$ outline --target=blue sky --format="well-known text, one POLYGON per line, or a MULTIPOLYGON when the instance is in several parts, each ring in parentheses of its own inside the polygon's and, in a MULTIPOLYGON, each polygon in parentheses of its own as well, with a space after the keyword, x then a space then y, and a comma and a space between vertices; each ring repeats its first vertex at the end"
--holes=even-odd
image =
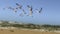
POLYGON ((0 20, 6 20, 11 21, 15 21, 27 23, 42 24, 53 24, 60 25, 60 0, 0 0, 0 20), (23 7, 28 14, 28 11, 26 6, 29 5, 33 6, 34 15, 33 13, 34 18, 33 16, 33 18, 29 16, 24 15, 24 17, 19 16, 20 12, 20 11, 19 9, 17 13, 15 13, 11 10, 6 9, 6 10, 1 9, 7 6, 9 6, 16 7, 15 3, 21 3, 19 4, 23 5, 23 7), (38 9, 42 7, 43 8, 42 12, 39 14, 34 12, 36 11, 35 9, 37 8, 38 9))

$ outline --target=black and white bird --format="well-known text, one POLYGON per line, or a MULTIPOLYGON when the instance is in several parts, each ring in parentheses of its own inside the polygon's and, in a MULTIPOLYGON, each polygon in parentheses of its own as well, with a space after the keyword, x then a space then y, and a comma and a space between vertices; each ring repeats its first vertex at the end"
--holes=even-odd
POLYGON ((37 13, 41 13, 42 9, 42 8, 38 9, 36 9, 37 11, 36 10, 37 13))
POLYGON ((27 6, 29 10, 29 16, 32 16, 33 13, 32 8, 33 10, 32 6, 27 5, 27 6))

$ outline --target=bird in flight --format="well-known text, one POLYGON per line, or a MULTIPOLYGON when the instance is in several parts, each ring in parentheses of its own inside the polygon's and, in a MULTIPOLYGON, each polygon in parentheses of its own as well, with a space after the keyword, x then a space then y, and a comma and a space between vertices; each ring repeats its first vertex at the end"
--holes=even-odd
POLYGON ((24 16, 22 12, 21 14, 18 15, 22 17, 24 16))
MULTIPOLYGON (((13 7, 9 6, 5 8, 4 8, 2 9, 6 9, 6 8, 12 10, 13 10, 16 14, 18 10, 22 10, 22 13, 18 15, 20 16, 24 16, 24 13, 26 15, 27 14, 23 8, 23 6, 18 3, 14 3, 16 4, 16 7, 13 7)), ((29 14, 26 16, 32 16, 33 18, 33 7, 29 5, 27 5, 27 7, 29 10, 29 14)), ((35 12, 41 13, 42 9, 41 7, 40 9, 36 9, 37 11, 35 12)))
POLYGON ((22 9, 22 5, 19 4, 17 3, 16 2, 17 8, 22 9))
POLYGON ((25 10, 23 9, 22 8, 23 14, 26 14, 25 10))
POLYGON ((8 9, 10 9, 14 11, 16 13, 18 9, 16 6, 16 8, 8 7, 8 9))
POLYGON ((20 16, 24 16, 24 14, 26 14, 25 10, 23 9, 21 10, 24 11, 20 14, 18 15, 20 16))
POLYGON ((21 7, 23 6, 21 5, 17 3, 16 2, 17 8, 18 8, 22 10, 24 15, 25 14, 26 14, 25 10, 21 7))
POLYGON ((31 10, 33 9, 32 6, 27 5, 27 6, 29 10, 29 16, 32 16, 33 11, 31 10))
POLYGON ((42 10, 42 7, 39 11, 40 14, 42 10))
POLYGON ((36 9, 38 13, 41 13, 42 9, 41 7, 40 9, 36 9))

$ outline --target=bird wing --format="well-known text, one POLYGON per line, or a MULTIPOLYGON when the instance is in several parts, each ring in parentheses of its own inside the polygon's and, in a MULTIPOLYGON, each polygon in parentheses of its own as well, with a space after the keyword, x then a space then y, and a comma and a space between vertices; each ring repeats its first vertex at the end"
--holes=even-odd
POLYGON ((22 5, 18 4, 19 3, 16 3, 17 7, 21 9, 22 9, 22 5))
POLYGON ((17 3, 16 4, 17 6, 21 6, 17 3))
POLYGON ((39 12, 40 14, 42 10, 42 7, 39 12))
POLYGON ((29 15, 32 16, 33 10, 32 12, 32 7, 30 7, 29 11, 30 9, 29 15))
POLYGON ((23 8, 22 11, 23 9, 23 14, 26 14, 25 10, 23 8))

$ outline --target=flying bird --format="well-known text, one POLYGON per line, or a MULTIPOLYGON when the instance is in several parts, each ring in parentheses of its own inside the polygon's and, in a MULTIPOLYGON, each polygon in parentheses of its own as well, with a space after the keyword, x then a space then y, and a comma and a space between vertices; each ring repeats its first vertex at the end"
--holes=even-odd
POLYGON ((17 3, 16 4, 17 6, 21 6, 17 3))
POLYGON ((7 8, 10 9, 14 11, 16 13, 18 9, 19 8, 15 8, 9 7, 7 8))
POLYGON ((42 7, 39 11, 40 14, 42 10, 42 7))
POLYGON ((32 6, 30 9, 30 15, 32 15, 33 11, 32 10, 32 6))
POLYGON ((16 13, 17 11, 16 7, 13 11, 16 13))
POLYGON ((23 14, 27 14, 26 13, 24 9, 21 10, 24 11, 20 14, 18 15, 23 17, 25 15, 23 14))
POLYGON ((36 9, 37 11, 37 13, 41 13, 42 9, 41 7, 40 9, 36 9))
POLYGON ((32 6, 27 5, 27 6, 29 10, 29 16, 32 16, 33 11, 31 10, 33 9, 32 6))
POLYGON ((28 8, 32 8, 28 5, 27 6, 28 8))
POLYGON ((23 9, 22 8, 23 14, 26 14, 25 10, 23 9))
POLYGON ((21 14, 18 15, 22 17, 23 17, 23 16, 22 12, 21 14))
POLYGON ((16 4, 19 9, 22 9, 22 5, 21 5, 17 3, 16 4))

